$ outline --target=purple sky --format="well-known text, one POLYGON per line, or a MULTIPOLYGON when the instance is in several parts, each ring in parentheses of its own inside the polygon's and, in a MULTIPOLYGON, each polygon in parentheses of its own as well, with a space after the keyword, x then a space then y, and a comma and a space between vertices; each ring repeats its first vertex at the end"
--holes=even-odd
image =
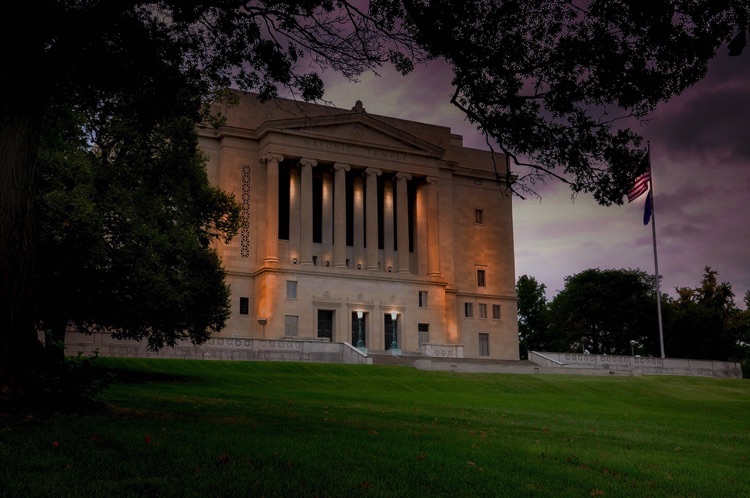
MULTIPOLYGON (((705 79, 668 103, 659 107, 647 125, 639 125, 637 130, 651 143, 651 159, 654 182, 656 233, 659 270, 663 277, 661 291, 676 297, 675 287, 698 287, 705 265, 719 272, 718 280, 732 284, 738 306, 745 308, 742 299, 750 284, 750 53, 732 58, 722 53, 712 64, 705 79)), ((540 188, 541 198, 514 199, 514 220, 516 276, 528 274, 547 286, 547 299, 553 298, 564 285, 564 278, 590 268, 611 269, 632 268, 654 273, 654 258, 651 226, 641 223, 646 194, 628 205, 605 207, 597 205, 592 196, 584 194, 572 199, 570 189, 551 180, 549 184, 540 188)), ((360 99, 368 112, 447 126, 464 137, 464 145, 487 150, 482 135, 448 102, 452 93, 450 71, 440 62, 418 68, 405 78, 385 67, 379 75, 366 74, 355 84, 333 75, 326 76, 326 99, 339 108, 350 108, 360 99)))

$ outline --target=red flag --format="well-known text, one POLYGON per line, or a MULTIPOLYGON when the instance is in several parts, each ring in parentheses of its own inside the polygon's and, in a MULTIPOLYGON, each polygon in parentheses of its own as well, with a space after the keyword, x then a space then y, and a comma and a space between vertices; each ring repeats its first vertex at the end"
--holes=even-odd
POLYGON ((634 186, 631 190, 627 195, 628 199, 628 202, 631 202, 639 197, 648 190, 650 179, 651 181, 651 173, 649 168, 636 179, 634 186))

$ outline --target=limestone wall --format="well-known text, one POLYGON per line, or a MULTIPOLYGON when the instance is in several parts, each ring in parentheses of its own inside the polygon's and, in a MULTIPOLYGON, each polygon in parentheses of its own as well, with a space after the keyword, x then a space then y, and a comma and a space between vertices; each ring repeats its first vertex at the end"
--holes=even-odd
POLYGON ((644 375, 679 375, 736 378, 743 378, 740 364, 736 362, 705 360, 609 355, 594 355, 571 353, 543 352, 529 352, 529 360, 543 367, 564 370, 577 369, 600 370, 616 372, 629 371, 638 372, 644 375))
POLYGON ((129 357, 220 360, 279 361, 294 361, 327 363, 372 364, 372 358, 368 357, 347 343, 333 343, 315 338, 296 338, 292 340, 281 339, 275 340, 244 338, 211 338, 204 345, 194 346, 186 340, 174 347, 166 347, 156 352, 148 350, 146 343, 137 341, 112 339, 108 334, 86 335, 69 331, 66 335, 66 354, 71 355, 89 355, 96 351, 99 355, 107 357, 129 357))

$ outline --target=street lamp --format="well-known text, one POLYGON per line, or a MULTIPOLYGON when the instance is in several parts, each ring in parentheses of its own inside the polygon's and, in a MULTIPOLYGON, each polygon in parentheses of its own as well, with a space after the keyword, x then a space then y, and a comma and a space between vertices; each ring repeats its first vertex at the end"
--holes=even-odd
POLYGON ((634 347, 637 343, 638 342, 634 340, 630 340, 631 350, 631 356, 634 356, 634 347))
POLYGON ((358 325, 358 337, 357 348, 366 353, 365 345, 363 339, 362 323, 363 317, 363 313, 362 309, 357 311, 358 325))
POLYGON ((394 312, 391 312, 392 325, 393 329, 392 336, 392 342, 390 347, 392 355, 399 355, 400 351, 397 342, 397 323, 398 313, 394 312))

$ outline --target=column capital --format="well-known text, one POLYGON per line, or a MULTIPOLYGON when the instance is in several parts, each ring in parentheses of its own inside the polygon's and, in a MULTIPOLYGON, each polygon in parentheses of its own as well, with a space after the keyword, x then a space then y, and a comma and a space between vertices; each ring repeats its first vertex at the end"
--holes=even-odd
POLYGON ((307 158, 301 158, 298 163, 301 166, 309 166, 314 167, 318 164, 316 160, 307 158))
POLYGON ((268 163, 273 161, 280 162, 284 160, 284 156, 280 154, 273 153, 269 153, 261 157, 260 160, 262 162, 268 163))
POLYGON ((408 173, 401 172, 397 172, 393 177, 394 179, 399 181, 406 180, 410 180, 412 179, 412 175, 408 173))
POLYGON ((379 176, 382 174, 382 170, 380 169, 368 167, 363 172, 367 175, 374 175, 379 176))
POLYGON ((342 170, 346 172, 346 171, 350 171, 351 167, 349 164, 339 163, 334 163, 333 168, 336 171, 342 170))
POLYGON ((425 178, 426 183, 429 184, 433 185, 438 183, 438 177, 430 176, 429 176, 425 178))

